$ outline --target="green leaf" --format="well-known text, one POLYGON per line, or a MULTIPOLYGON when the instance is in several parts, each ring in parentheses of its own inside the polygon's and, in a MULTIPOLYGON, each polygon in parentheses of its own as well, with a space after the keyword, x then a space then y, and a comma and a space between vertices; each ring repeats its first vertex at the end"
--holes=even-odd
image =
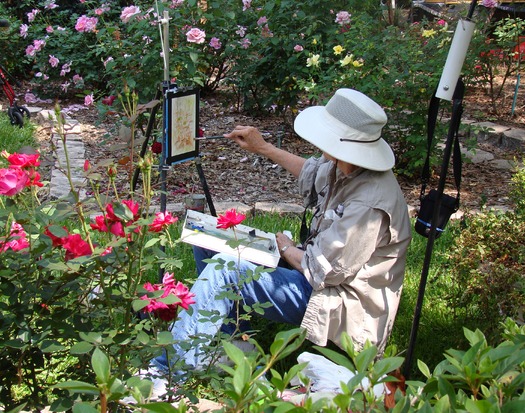
POLYGON ((374 368, 373 366, 373 371, 377 378, 390 373, 401 367, 404 361, 404 357, 389 357, 387 358, 381 359, 375 363, 374 368))
POLYGON ((159 242, 161 240, 158 238, 153 238, 151 239, 145 243, 143 248, 149 248, 153 246, 159 242))
POLYGON ((234 387, 236 394, 240 395, 243 394, 245 387, 249 381, 251 376, 251 370, 248 362, 245 360, 239 364, 235 370, 234 375, 232 379, 232 383, 234 387))
POLYGON ((64 346, 59 343, 58 341, 54 340, 44 340, 40 346, 40 349, 45 353, 50 353, 60 351, 64 349, 64 346))
POLYGON ((85 341, 80 341, 82 342, 78 342, 71 347, 70 352, 72 354, 85 354, 91 352, 93 348, 93 344, 89 343, 85 341))
POLYGON ((172 335, 171 332, 163 331, 162 331, 157 334, 157 343, 160 345, 165 345, 172 344, 174 340, 172 335))
POLYGON ((137 340, 142 344, 146 344, 150 342, 150 336, 145 332, 141 330, 141 331, 138 332, 137 336, 137 340))
POLYGON ((175 304, 181 302, 181 299, 174 294, 171 294, 164 298, 159 298, 158 301, 164 303, 168 305, 173 304, 175 304))
POLYGON ((447 395, 438 400, 434 407, 434 413, 449 413, 451 410, 450 401, 448 395, 447 395))
POLYGON ((245 356, 242 350, 237 347, 231 343, 226 341, 223 341, 223 347, 226 353, 231 360, 237 365, 239 365, 245 361, 245 356))
POLYGON ((304 340, 306 335, 306 331, 299 328, 283 331, 278 332, 273 343, 271 344, 270 349, 270 353, 274 356, 276 360, 282 359, 292 353, 299 348, 304 340))
POLYGON ((96 395, 100 393, 98 387, 88 383, 80 381, 68 381, 60 383, 53 386, 53 388, 65 389, 75 393, 82 393, 96 395))
POLYGON ((68 236, 68 231, 61 226, 55 225, 50 225, 47 227, 50 233, 55 236, 61 238, 68 236))
POLYGON ((3 343, 4 346, 13 348, 18 349, 24 348, 26 344, 22 341, 18 339, 13 339, 15 340, 8 340, 3 343))
POLYGON ((133 310, 136 312, 140 311, 141 310, 146 307, 149 303, 149 301, 140 299, 136 299, 138 300, 133 300, 132 305, 133 310))
POLYGON ((525 400, 513 400, 506 402, 501 408, 501 413, 521 413, 525 411, 525 400))
POLYGON ((335 363, 344 367, 348 369, 353 372, 355 372, 355 367, 352 362, 348 358, 348 357, 340 353, 330 349, 322 347, 315 346, 314 348, 326 357, 335 363))
POLYGON ((23 410, 24 408, 27 405, 27 401, 26 403, 22 403, 22 404, 12 409, 5 412, 6 413, 17 413, 23 410))
POLYGON ((377 355, 377 347, 373 346, 365 349, 358 353, 355 359, 356 369, 361 372, 368 370, 369 366, 373 361, 377 355))
POLYGON ((187 411, 181 407, 183 406, 176 407, 169 403, 165 402, 156 402, 152 403, 142 404, 139 406, 144 408, 148 411, 156 413, 180 413, 185 411, 187 411))
POLYGON ((110 362, 108 357, 97 347, 94 351, 91 360, 93 369, 96 375, 98 383, 108 383, 111 374, 110 369, 110 362))
POLYGON ((46 269, 56 271, 67 271, 71 268, 63 262, 52 262, 48 260, 43 260, 37 264, 39 265, 39 266, 46 269))
POLYGON ((192 62, 197 63, 198 59, 198 53, 192 52, 191 53, 190 51, 189 56, 192 62))
POLYGON ((422 361, 418 359, 417 362, 418 368, 427 379, 431 377, 431 373, 427 365, 422 361))
POLYGON ((127 222, 127 221, 131 221, 133 218, 133 214, 131 210, 130 210, 128 206, 122 203, 114 203, 113 205, 113 209, 115 216, 127 222))
POLYGON ((75 403, 72 409, 73 413, 98 413, 98 409, 87 403, 83 402, 79 403, 75 403))

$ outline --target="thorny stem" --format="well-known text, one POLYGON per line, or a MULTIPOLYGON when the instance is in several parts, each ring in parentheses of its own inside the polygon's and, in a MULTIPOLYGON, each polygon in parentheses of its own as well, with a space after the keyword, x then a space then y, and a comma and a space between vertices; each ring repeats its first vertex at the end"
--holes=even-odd
POLYGON ((129 149, 130 153, 129 160, 128 177, 130 181, 130 192, 133 200, 133 195, 132 172, 134 161, 134 146, 135 126, 137 114, 138 96, 135 91, 131 92, 126 84, 124 90, 124 100, 120 94, 119 99, 121 102, 125 115, 128 119, 130 123, 130 138, 129 149))
POLYGON ((64 129, 64 118, 61 112, 58 103, 55 107, 55 114, 57 121, 57 130, 62 142, 65 156, 66 164, 66 174, 70 188, 70 190, 74 197, 78 215, 84 234, 92 252, 94 248, 89 232, 81 202, 80 201, 79 194, 74 185, 71 176, 71 166, 70 162, 69 155, 66 143, 66 135, 64 129))

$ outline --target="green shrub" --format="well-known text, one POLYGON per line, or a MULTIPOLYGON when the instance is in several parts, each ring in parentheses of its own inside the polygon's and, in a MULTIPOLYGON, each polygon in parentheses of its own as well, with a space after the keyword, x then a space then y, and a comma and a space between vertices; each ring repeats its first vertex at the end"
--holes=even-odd
POLYGON ((511 179, 510 188, 510 197, 514 204, 516 213, 523 216, 525 213, 525 159, 521 165, 516 168, 516 170, 511 179))
POLYGON ((486 333, 490 341, 499 335, 498 327, 500 322, 507 317, 519 319, 523 316, 525 297, 525 247, 523 243, 525 236, 525 223, 523 216, 512 212, 500 213, 492 211, 486 211, 478 215, 468 216, 465 220, 465 227, 457 239, 449 255, 449 270, 452 276, 453 283, 449 296, 450 304, 455 310, 457 318, 470 320, 486 333))

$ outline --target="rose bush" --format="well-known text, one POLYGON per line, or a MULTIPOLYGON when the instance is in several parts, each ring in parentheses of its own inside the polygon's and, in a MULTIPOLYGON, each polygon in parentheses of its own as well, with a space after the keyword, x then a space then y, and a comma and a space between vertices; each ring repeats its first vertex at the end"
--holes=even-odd
MULTIPOLYGON (((151 191, 146 183, 151 179, 152 154, 148 152, 140 164, 143 182, 143 192, 136 192, 132 195, 112 194, 112 186, 104 187, 103 183, 114 179, 113 166, 85 164, 85 181, 94 190, 91 197, 80 200, 78 188, 70 187, 70 198, 40 205, 37 192, 42 185, 38 175, 39 154, 10 154, 5 151, 1 155, 0 185, 0 308, 4 316, 0 325, 0 363, 2 370, 0 389, 2 403, 6 408, 14 407, 15 400, 24 399, 32 406, 54 402, 52 406, 72 406, 73 400, 65 389, 56 388, 51 394, 48 386, 65 380, 88 380, 92 371, 84 361, 95 348, 101 350, 114 362, 114 376, 124 380, 154 355, 171 349, 171 334, 167 332, 167 322, 175 319, 179 307, 187 309, 192 303, 192 296, 183 282, 191 278, 176 272, 182 265, 174 252, 178 244, 170 233, 178 219, 167 212, 150 212, 151 191), (155 283, 161 268, 165 274, 162 287, 155 283), (152 316, 137 316, 139 312, 152 316)), ((131 387, 124 387, 119 397, 129 393, 131 387)), ((58 131, 62 117, 58 114, 58 131)))

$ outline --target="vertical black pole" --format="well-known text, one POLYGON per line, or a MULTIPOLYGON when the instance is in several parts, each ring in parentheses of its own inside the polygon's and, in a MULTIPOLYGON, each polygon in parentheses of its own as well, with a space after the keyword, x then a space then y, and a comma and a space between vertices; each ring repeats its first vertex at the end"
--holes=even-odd
POLYGON ((449 163, 455 138, 458 124, 459 126, 462 110, 461 111, 462 99, 455 99, 453 102, 452 113, 445 148, 443 154, 443 158, 434 207, 430 230, 427 242, 424 260, 421 275, 418 294, 411 331, 409 343, 405 360, 403 375, 407 381, 410 377, 413 360, 413 355, 417 337, 417 333, 422 309, 425 290, 429 272, 433 249, 434 242, 436 238, 436 228, 435 224, 438 220, 446 179, 449 163))

